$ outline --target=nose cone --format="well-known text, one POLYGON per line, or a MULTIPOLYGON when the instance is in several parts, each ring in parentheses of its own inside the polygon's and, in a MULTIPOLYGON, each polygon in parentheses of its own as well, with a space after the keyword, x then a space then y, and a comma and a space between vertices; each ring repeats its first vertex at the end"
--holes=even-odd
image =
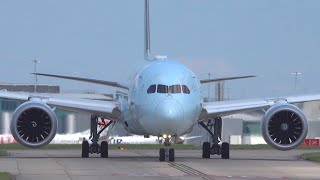
POLYGON ((155 128, 159 135, 160 134, 169 134, 173 135, 175 134, 179 134, 187 130, 185 129, 187 128, 191 128, 185 126, 190 126, 188 123, 184 122, 184 111, 183 107, 179 102, 174 99, 165 99, 160 102, 156 107, 154 114, 155 118, 155 121, 157 125, 155 128))
POLYGON ((155 110, 155 118, 157 122, 160 122, 167 125, 174 124, 178 122, 182 122, 184 118, 184 111, 182 105, 175 100, 173 99, 165 99, 159 103, 155 110))

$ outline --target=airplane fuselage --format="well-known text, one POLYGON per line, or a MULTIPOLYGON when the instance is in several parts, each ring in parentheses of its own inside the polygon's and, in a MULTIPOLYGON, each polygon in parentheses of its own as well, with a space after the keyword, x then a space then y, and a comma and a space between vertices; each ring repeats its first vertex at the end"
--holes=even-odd
POLYGON ((179 62, 172 60, 154 60, 142 68, 135 76, 129 91, 129 100, 125 105, 121 102, 121 109, 123 113, 122 120, 123 125, 130 133, 142 135, 148 135, 161 136, 164 134, 174 136, 180 136, 190 132, 200 116, 202 105, 200 83, 199 81, 191 70, 179 62))

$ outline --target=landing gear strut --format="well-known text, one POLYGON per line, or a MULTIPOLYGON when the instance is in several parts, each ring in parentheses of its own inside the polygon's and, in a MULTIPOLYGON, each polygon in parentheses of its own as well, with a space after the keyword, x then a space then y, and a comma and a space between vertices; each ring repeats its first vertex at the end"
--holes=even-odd
POLYGON ((89 157, 89 153, 91 154, 95 153, 97 154, 101 154, 101 157, 104 158, 108 158, 108 143, 107 141, 103 141, 101 142, 101 146, 99 146, 98 141, 100 137, 100 135, 107 127, 111 125, 113 121, 105 122, 105 119, 102 118, 102 122, 99 122, 98 120, 98 116, 91 116, 90 130, 90 134, 89 141, 90 139, 92 143, 90 146, 89 143, 86 139, 82 143, 82 157, 85 158, 89 157), (98 133, 98 125, 102 125, 103 127, 98 133))
POLYGON ((170 162, 176 161, 175 160, 175 153, 173 148, 169 148, 171 145, 170 138, 168 137, 167 136, 164 140, 164 144, 165 148, 161 148, 159 151, 159 161, 161 162, 166 160, 167 157, 170 162))
POLYGON ((216 155, 214 154, 221 155, 222 160, 223 159, 229 159, 229 143, 225 142, 223 142, 220 146, 219 143, 221 139, 222 129, 222 121, 221 117, 218 117, 213 120, 209 120, 207 124, 203 123, 205 122, 200 122, 199 125, 200 125, 211 135, 212 141, 212 147, 210 143, 211 142, 204 142, 203 145, 202 158, 210 158, 210 155, 216 155), (212 132, 212 127, 214 130, 214 132, 212 132))

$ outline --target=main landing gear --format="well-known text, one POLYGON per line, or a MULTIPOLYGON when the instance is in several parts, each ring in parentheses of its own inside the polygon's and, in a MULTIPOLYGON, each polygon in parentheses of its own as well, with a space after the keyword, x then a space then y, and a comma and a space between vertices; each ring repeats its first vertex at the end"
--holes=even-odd
POLYGON ((98 116, 91 116, 90 132, 90 136, 89 138, 93 144, 89 145, 89 142, 86 140, 85 139, 82 143, 82 158, 87 158, 89 157, 89 153, 91 154, 95 153, 97 154, 101 154, 101 157, 104 158, 108 158, 108 142, 106 141, 102 141, 100 146, 99 147, 98 141, 100 137, 100 135, 107 127, 111 125, 113 121, 106 122, 104 118, 100 123, 98 120, 98 116), (102 125, 103 127, 98 133, 98 125, 102 125))
POLYGON ((223 142, 220 146, 219 143, 221 139, 222 129, 222 121, 221 117, 218 117, 213 120, 209 120, 207 124, 203 123, 205 122, 200 122, 199 125, 200 125, 205 129, 206 129, 211 136, 212 140, 212 147, 210 143, 211 142, 204 142, 203 145, 202 158, 210 158, 210 155, 216 155, 214 154, 221 155, 222 160, 223 159, 229 159, 229 143, 225 142, 223 142), (214 133, 212 133, 212 126, 214 130, 214 133))
POLYGON ((171 144, 171 138, 170 134, 169 136, 164 135, 164 148, 161 148, 159 151, 159 161, 162 162, 166 160, 167 157, 170 162, 176 161, 175 160, 175 153, 173 148, 170 148, 171 144))

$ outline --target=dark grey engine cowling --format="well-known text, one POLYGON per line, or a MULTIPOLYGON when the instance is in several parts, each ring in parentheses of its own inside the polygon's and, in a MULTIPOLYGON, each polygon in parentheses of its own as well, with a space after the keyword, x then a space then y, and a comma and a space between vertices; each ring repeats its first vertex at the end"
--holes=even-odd
POLYGON ((56 116, 49 106, 39 100, 40 101, 30 101, 26 102, 21 105, 13 112, 11 124, 10 128, 12 135, 17 142, 24 146, 31 148, 38 148, 46 145, 50 143, 55 136, 57 129, 57 125, 58 121, 56 116))
POLYGON ((307 120, 305 116, 301 110, 297 107, 293 105, 285 103, 280 103, 282 104, 277 104, 270 108, 266 113, 262 120, 262 134, 265 141, 270 145, 276 149, 281 150, 290 150, 295 148, 299 146, 303 142, 306 137, 308 133, 308 125, 307 120))

